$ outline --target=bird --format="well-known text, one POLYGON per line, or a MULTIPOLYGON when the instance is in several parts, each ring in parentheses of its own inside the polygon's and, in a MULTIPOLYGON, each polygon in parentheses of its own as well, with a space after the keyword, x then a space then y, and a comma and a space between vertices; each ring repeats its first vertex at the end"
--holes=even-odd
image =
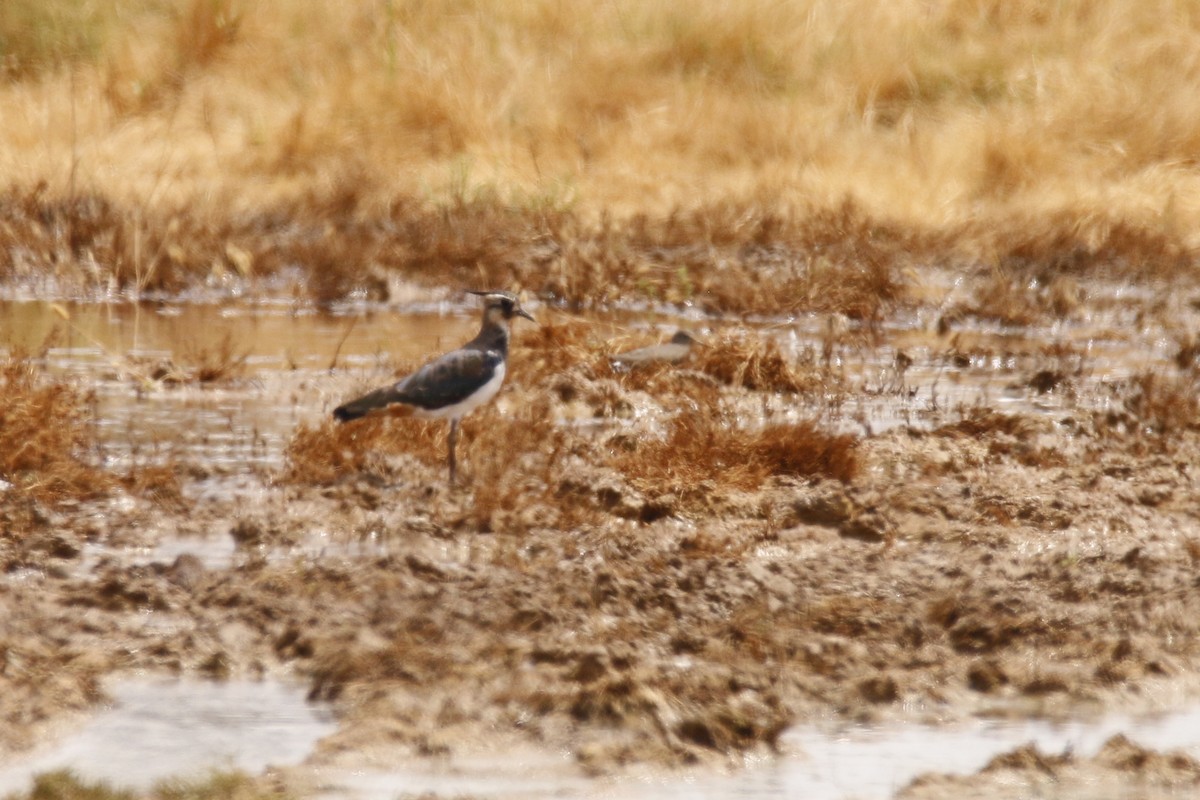
POLYGON ((469 342, 426 363, 416 371, 393 384, 376 390, 337 407, 332 413, 338 421, 344 423, 370 415, 384 414, 420 418, 449 419, 448 460, 450 486, 455 486, 457 477, 456 447, 460 420, 467 414, 490 401, 500 390, 506 371, 511 322, 516 315, 537 323, 533 316, 522 308, 516 295, 503 291, 470 291, 483 298, 482 324, 478 334, 469 342))
POLYGON ((622 365, 629 368, 655 363, 663 363, 676 364, 687 358, 696 339, 688 332, 682 329, 678 329, 671 339, 664 343, 640 348, 612 356, 611 361, 616 365, 622 365))

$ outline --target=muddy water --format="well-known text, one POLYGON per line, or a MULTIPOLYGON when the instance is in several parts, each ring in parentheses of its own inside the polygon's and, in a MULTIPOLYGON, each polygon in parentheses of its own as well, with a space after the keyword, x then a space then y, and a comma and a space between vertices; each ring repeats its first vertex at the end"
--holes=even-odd
MULTIPOLYGON (((463 342, 476 327, 474 307, 442 303, 329 315, 284 304, 87 304, 5 301, 0 302, 0 348, 41 355, 51 372, 74 376, 95 392, 103 456, 114 464, 151 462, 174 456, 229 470, 274 466, 297 423, 324 415, 342 398, 347 372, 368 382, 388 379, 396 362, 414 362, 463 342), (205 362, 219 362, 223 350, 242 360, 230 380, 174 383, 153 379, 165 373, 188 374, 205 362)), ((979 404, 1014 412, 1055 413, 1105 402, 1095 393, 1042 391, 1028 382, 1039 370, 1090 377, 1122 378, 1165 356, 1154 342, 1133 342, 1088 325, 1029 331, 976 330, 937 335, 930 320, 912 318, 869 336, 843 321, 829 356, 855 389, 830 416, 834 424, 851 431, 876 433, 898 425, 930 426, 946 420, 963 407, 979 404), (1055 343, 1062 353, 1046 356, 1046 342, 1055 343)), ((775 338, 785 352, 802 359, 825 349, 830 320, 816 316, 750 326, 761 335, 775 338)), ((597 321, 616 330, 640 327, 662 332, 681 322, 661 315, 627 313, 597 321)), ((780 400, 772 416, 786 418, 830 409, 780 400)), ((689 319, 682 323, 703 333, 729 326, 729 322, 689 319)))
MULTIPOLYGON (((549 755, 513 757, 500 754, 420 765, 388 772, 325 773, 323 797, 353 800, 383 800, 403 793, 451 796, 462 794, 483 798, 625 798, 629 800, 666 800, 683 797, 693 800, 764 800, 791 796, 811 800, 887 800, 922 773, 972 774, 994 757, 1032 742, 1044 753, 1071 752, 1080 757, 1091 757, 1112 735, 1123 734, 1139 744, 1161 750, 1181 749, 1200 756, 1200 706, 1165 715, 1143 716, 1115 714, 1064 721, 1027 720, 978 720, 953 726, 883 725, 798 726, 784 733, 780 744, 787 756, 753 764, 733 775, 689 774, 637 779, 585 780, 573 772, 566 758, 549 755)), ((1178 797, 1191 797, 1185 787, 1178 797)))
MULTIPOLYGON (((567 754, 539 751, 462 756, 412 763, 389 771, 316 769, 317 796, 353 800, 383 800, 402 794, 470 795, 482 798, 579 798, 622 797, 631 800, 666 800, 679 797, 713 800, 801 797, 811 800, 886 799, 923 772, 971 774, 1001 753, 1032 742, 1044 753, 1072 752, 1085 758, 1096 753, 1107 739, 1119 733, 1143 745, 1161 750, 1184 749, 1200 756, 1200 706, 1165 715, 1141 716, 1117 714, 1055 722, 1040 720, 978 720, 953 726, 893 725, 798 726, 785 733, 780 743, 787 756, 753 764, 734 775, 694 773, 660 775, 653 778, 590 779, 583 776, 567 754)), ((114 702, 75 733, 18 764, 0 765, 0 796, 27 790, 37 773, 68 768, 84 779, 143 789, 167 778, 203 777, 211 771, 236 769, 255 775, 269 766, 285 767, 303 762, 320 738, 332 732, 335 725, 327 712, 306 702, 303 688, 277 682, 232 681, 220 683, 144 679, 119 682, 109 690, 114 702)))
POLYGON ((113 702, 78 731, 18 764, 0 765, 0 797, 28 790, 35 774, 68 768, 84 779, 143 790, 167 778, 204 778, 212 770, 238 770, 256 774, 271 765, 293 765, 305 758, 317 741, 335 728, 330 715, 305 701, 305 688, 278 682, 231 681, 219 683, 147 679, 119 682, 108 690, 113 702))
POLYGON ((76 377, 96 394, 96 416, 106 459, 142 463, 171 456, 184 456, 212 466, 233 468, 274 465, 299 420, 326 412, 330 406, 321 382, 333 366, 367 373, 391 363, 453 346, 472 326, 472 320, 447 308, 426 308, 415 314, 322 315, 269 305, 213 305, 83 304, 12 301, 0 303, 0 346, 10 351, 42 355, 50 372, 76 377), (242 362, 229 379, 202 385, 153 380, 164 371, 185 374, 206 362, 220 362, 224 350, 242 362))

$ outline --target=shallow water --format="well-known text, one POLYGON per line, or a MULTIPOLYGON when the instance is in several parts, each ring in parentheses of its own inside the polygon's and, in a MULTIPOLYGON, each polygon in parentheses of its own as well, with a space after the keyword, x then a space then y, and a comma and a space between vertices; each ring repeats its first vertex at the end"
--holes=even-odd
MULTIPOLYGON (((1080 757, 1093 756, 1110 737, 1119 733, 1144 746, 1161 750, 1184 749, 1200 757, 1200 710, 1199 706, 1159 715, 1110 714, 1061 722, 1023 719, 983 719, 943 726, 918 724, 797 726, 784 733, 780 745, 787 755, 755 763, 735 773, 690 772, 646 778, 593 779, 583 776, 569 754, 532 749, 407 762, 391 770, 314 768, 320 797, 354 800, 389 800, 402 793, 468 794, 483 798, 627 798, 631 800, 667 800, 680 797, 714 800, 802 797, 808 800, 884 800, 924 772, 972 774, 997 755, 1032 742, 1048 754, 1070 750, 1080 757)), ((83 778, 143 790, 166 778, 202 778, 214 770, 239 770, 255 775, 269 767, 302 764, 320 738, 335 730, 330 713, 306 701, 303 687, 276 681, 220 681, 134 679, 115 683, 109 690, 113 703, 71 734, 17 763, 0 764, 0 796, 28 790, 36 773, 68 768, 83 778)))
MULTIPOLYGON (((474 333, 477 313, 471 305, 427 304, 401 309, 360 309, 350 315, 326 314, 278 303, 175 304, 82 304, 0 300, 0 349, 41 354, 51 372, 75 377, 95 394, 97 426, 105 460, 120 467, 181 457, 226 471, 276 467, 297 424, 321 418, 344 397, 348 375, 370 383, 386 379, 397 362, 414 362, 462 343, 474 333), (146 379, 167 363, 186 370, 225 348, 246 359, 232 380, 175 386, 146 379)), ((930 321, 913 317, 880 331, 876 343, 864 347, 865 333, 851 327, 829 355, 856 391, 834 400, 838 409, 821 408, 821 401, 779 399, 772 414, 775 421, 822 412, 836 426, 857 433, 876 433, 900 425, 930 426, 949 420, 957 409, 979 403, 1012 411, 1055 414, 1105 400, 1085 393, 1039 393, 1025 384, 1036 369, 1085 369, 1087 377, 1122 378, 1168 356, 1157 342, 1123 340, 1101 327, 1060 325, 1048 330, 961 330, 948 339, 929 332, 930 321), (1055 342, 1069 356, 1046 356, 1046 342, 1055 342), (897 353, 912 361, 905 369, 897 368, 897 353)), ((822 350, 824 316, 812 316, 748 326, 778 341, 784 353, 802 359, 822 350)), ((662 334, 681 323, 699 331, 726 324, 719 320, 680 319, 651 314, 622 314, 595 320, 616 330, 651 327, 662 334)))
POLYGON ((205 778, 212 770, 240 770, 254 775, 273 765, 290 765, 302 762, 320 738, 332 732, 335 726, 330 714, 306 702, 304 687, 276 681, 211 681, 123 680, 109 688, 112 703, 74 733, 17 763, 0 764, 0 796, 29 790, 35 774, 68 768, 84 779, 143 790, 166 778, 205 778))
POLYGON ((1200 706, 1169 714, 1150 716, 1118 714, 1061 722, 1038 720, 979 720, 947 726, 919 725, 889 725, 797 726, 784 734, 781 745, 790 755, 761 762, 729 776, 698 773, 654 778, 588 781, 573 772, 566 757, 504 758, 501 754, 434 764, 427 763, 389 772, 372 771, 324 775, 328 786, 323 796, 361 800, 382 800, 400 793, 468 794, 483 798, 626 798, 630 800, 667 800, 680 797, 698 800, 764 800, 791 796, 811 800, 886 800, 922 773, 972 774, 995 756, 1032 742, 1047 754, 1070 750, 1080 757, 1092 757, 1108 739, 1120 732, 1141 745, 1163 750, 1185 749, 1200 757, 1200 706))
POLYGON ((362 373, 449 346, 474 324, 466 315, 446 306, 416 314, 365 313, 362 317, 338 317, 269 304, 223 305, 163 304, 80 304, 33 301, 0 301, 0 349, 41 355, 50 372, 73 377, 95 394, 98 435, 104 446, 103 457, 118 466, 158 461, 180 456, 219 468, 274 467, 298 422, 321 415, 332 406, 323 388, 332 367, 362 373), (232 379, 205 385, 160 383, 150 379, 158 369, 173 366, 185 371, 207 361, 218 361, 223 349, 244 360, 232 379))

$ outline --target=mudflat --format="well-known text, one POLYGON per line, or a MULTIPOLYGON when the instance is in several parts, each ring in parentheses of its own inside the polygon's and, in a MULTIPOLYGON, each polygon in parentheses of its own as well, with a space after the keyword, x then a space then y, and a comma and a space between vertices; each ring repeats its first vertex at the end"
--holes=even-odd
MULTIPOLYGON (((138 671, 214 678, 297 675, 339 720, 309 765, 351 766, 468 752, 498 743, 568 752, 582 774, 738 766, 776 751, 786 726, 816 717, 898 721, 1168 708, 1197 700, 1200 532, 1195 473, 1200 438, 1195 107, 1197 20, 1185 4, 826 3, 700 2, 684 17, 672 3, 244 4, 226 0, 160 5, 9 0, 0 12, 0 301, 0 481, 0 757, 17 760, 99 706, 107 679, 138 671), (445 425, 395 419, 334 426, 335 405, 469 339, 477 322, 465 291, 518 290, 541 324, 516 326, 504 390, 462 423, 460 488, 445 485, 445 425), (679 327, 697 336, 683 361, 613 369, 614 354, 663 343, 679 327), (352 342, 363 331, 434 316, 420 340, 352 342), (150 318, 186 320, 194 333, 144 348, 150 318), (244 323, 249 308, 274 309, 270 332, 244 323), (120 307, 138 312, 129 337, 113 339, 120 307)), ((1059 796, 1089 796, 1088 779, 1165 794, 1195 786, 1195 762, 1116 739, 1095 755, 1013 751, 972 777, 926 775, 904 791, 913 797, 960 797, 1053 779, 1059 796)), ((297 795, 315 790, 299 772, 283 781, 297 795)))

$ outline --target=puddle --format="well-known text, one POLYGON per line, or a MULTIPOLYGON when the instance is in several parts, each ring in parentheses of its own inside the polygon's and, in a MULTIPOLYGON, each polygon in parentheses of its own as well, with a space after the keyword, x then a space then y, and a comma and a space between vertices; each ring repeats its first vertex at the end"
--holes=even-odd
POLYGON ((331 716, 306 701, 304 688, 281 682, 230 681, 218 683, 197 681, 127 680, 110 687, 113 703, 73 734, 21 763, 0 765, 0 797, 29 790, 35 774, 68 768, 84 779, 143 790, 166 778, 204 777, 213 770, 238 770, 257 775, 271 765, 284 766, 301 763, 319 739, 335 730, 331 716))
POLYGON ((297 423, 326 412, 330 366, 363 372, 453 346, 475 326, 471 310, 445 307, 436 313, 369 313, 363 318, 299 312, 292 308, 269 305, 78 304, 37 301, 0 301, 0 348, 42 355, 49 372, 76 378, 95 394, 98 434, 104 446, 103 457, 117 466, 160 461, 179 454, 213 466, 245 471, 248 467, 276 467, 297 423), (137 379, 167 361, 185 369, 224 349, 246 358, 235 379, 209 385, 157 385, 137 379), (62 308, 70 319, 65 321, 55 309, 62 308))
MULTIPOLYGON (((1149 716, 1118 714, 1065 722, 1034 720, 978 720, 954 725, 798 726, 785 733, 780 742, 787 756, 761 761, 733 774, 697 771, 651 778, 591 779, 581 774, 570 755, 533 749, 412 762, 392 771, 315 768, 320 797, 353 800, 390 800, 400 794, 468 795, 504 800, 550 798, 664 800, 683 796, 697 800, 751 800, 798 796, 810 800, 886 800, 923 772, 973 774, 995 756, 1031 742, 1049 754, 1069 750, 1082 757, 1092 757, 1109 738, 1121 732, 1140 745, 1159 750, 1185 749, 1200 755, 1200 706, 1175 713, 1149 716)), ((126 680, 111 687, 112 704, 71 735, 22 762, 0 765, 0 796, 28 791, 36 774, 68 768, 84 779, 143 790, 168 777, 203 777, 213 770, 238 770, 257 775, 269 767, 298 765, 335 726, 330 714, 306 702, 304 688, 282 682, 126 680)))
MULTIPOLYGON (((362 378, 389 376, 396 361, 417 361, 461 343, 476 329, 476 310, 468 304, 433 304, 401 309, 377 308, 354 315, 325 314, 284 304, 111 303, 101 304, 0 300, 0 348, 43 354, 49 371, 75 377, 95 393, 97 425, 105 459, 117 467, 181 457, 238 475, 252 468, 276 468, 298 423, 322 417, 345 393, 347 371, 362 378), (185 369, 226 348, 246 359, 236 379, 205 385, 160 386, 134 377, 168 361, 185 369)), ((839 345, 831 354, 852 392, 829 400, 836 408, 823 408, 821 399, 779 398, 775 421, 822 412, 836 426, 854 433, 878 433, 901 424, 927 427, 953 420, 959 408, 981 403, 1015 412, 1060 414, 1109 402, 1097 379, 1118 379, 1170 359, 1161 341, 1097 325, 1063 324, 1041 329, 965 329, 943 338, 930 331, 928 321, 913 317, 882 327, 876 345, 839 345), (1028 382, 1040 370, 1070 377, 1072 391, 1039 391, 1028 382)), ((793 321, 748 324, 761 335, 775 338, 784 353, 802 361, 821 351, 824 315, 807 315, 793 321)), ((623 314, 594 320, 615 330, 655 324, 664 331, 680 321, 654 314, 623 314)), ((724 324, 719 320, 685 322, 699 331, 724 324)), ((849 341, 863 339, 862 332, 848 331, 849 341)))
MULTIPOLYGON (((737 797, 755 798, 787 796, 835 800, 852 797, 861 800, 888 799, 922 773, 933 772, 966 775, 977 772, 995 756, 1032 742, 1045 753, 1060 753, 1069 750, 1081 757, 1092 757, 1109 738, 1121 732, 1143 746, 1164 750, 1189 749, 1200 755, 1200 707, 1168 715, 1141 716, 1114 713, 1093 719, 1058 722, 1039 720, 980 720, 948 726, 911 726, 847 727, 833 733, 815 728, 796 728, 785 734, 785 746, 802 755, 749 771, 737 797)), ((719 792, 694 794, 698 798, 730 797, 719 792)))
POLYGON ((463 794, 495 800, 574 798, 581 800, 618 797, 628 800, 670 800, 681 796, 694 800, 763 800, 791 796, 811 800, 887 800, 919 775, 928 772, 967 774, 976 772, 995 756, 1032 742, 1046 753, 1074 752, 1079 757, 1091 757, 1111 737, 1121 732, 1140 745, 1160 750, 1187 749, 1200 756, 1200 711, 1200 707, 1167 715, 1141 716, 1118 714, 1062 723, 1037 720, 981 720, 946 726, 910 725, 821 727, 800 725, 784 734, 781 745, 790 755, 756 764, 734 774, 690 773, 651 779, 588 780, 578 775, 566 756, 543 755, 540 759, 496 755, 426 764, 391 772, 324 773, 325 789, 321 797, 351 800, 389 800, 402 793, 447 796, 463 794))
POLYGON ((70 572, 74 577, 88 577, 101 565, 113 564, 123 567, 158 565, 169 566, 181 556, 193 556, 206 570, 221 571, 231 569, 247 559, 263 559, 271 563, 285 563, 292 560, 302 560, 309 565, 331 560, 352 561, 389 556, 394 548, 385 536, 348 539, 325 531, 316 531, 296 542, 267 545, 247 545, 239 547, 231 535, 218 535, 203 537, 164 536, 151 546, 120 547, 102 543, 85 543, 81 549, 80 557, 71 563, 70 572))

